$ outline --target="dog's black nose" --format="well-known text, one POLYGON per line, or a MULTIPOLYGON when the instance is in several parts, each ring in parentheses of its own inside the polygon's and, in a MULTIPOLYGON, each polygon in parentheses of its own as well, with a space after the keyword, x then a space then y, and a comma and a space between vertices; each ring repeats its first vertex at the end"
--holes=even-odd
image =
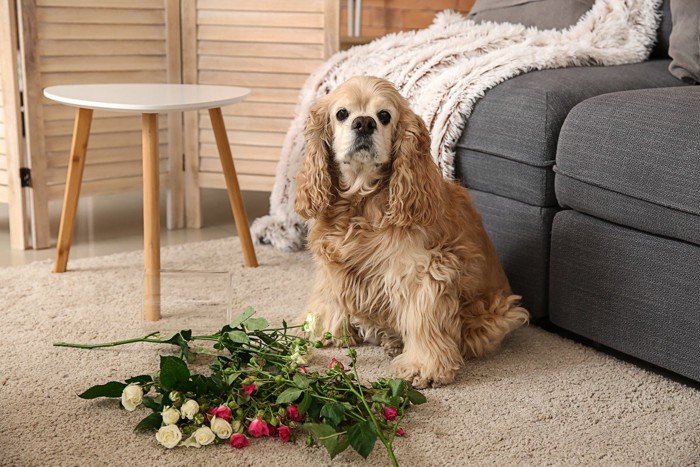
POLYGON ((376 121, 372 117, 368 116, 362 116, 354 119, 352 123, 352 129, 356 131, 360 135, 367 136, 372 134, 377 127, 376 121))

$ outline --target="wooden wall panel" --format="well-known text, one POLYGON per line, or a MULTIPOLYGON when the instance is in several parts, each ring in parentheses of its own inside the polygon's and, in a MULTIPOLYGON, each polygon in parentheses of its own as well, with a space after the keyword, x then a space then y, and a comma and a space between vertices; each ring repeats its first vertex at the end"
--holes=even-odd
MULTIPOLYGON (((180 0, 21 0, 25 38, 22 46, 25 60, 28 106, 28 136, 35 186, 44 186, 35 195, 34 205, 45 204, 51 199, 62 198, 66 176, 75 109, 43 98, 42 91, 47 86, 79 83, 180 82, 180 0)), ((94 116, 88 146, 82 196, 108 193, 108 186, 118 192, 142 189, 141 172, 141 115, 96 110, 94 116)), ((182 226, 184 222, 183 194, 173 195, 173 190, 182 192, 181 154, 181 115, 170 114, 160 118, 161 170, 167 174, 163 188, 169 189, 168 223, 170 227, 182 226)), ((47 247, 48 237, 39 241, 47 247)))
MULTIPOLYGON (((338 49, 338 0, 199 0, 183 3, 183 60, 184 82, 189 83, 242 86, 252 89, 248 100, 222 109, 241 186, 245 190, 271 191, 281 148, 286 132, 292 120, 299 92, 307 78, 324 60, 338 49)), ((202 112, 197 115, 185 116, 187 167, 186 179, 188 226, 201 225, 199 210, 199 187, 225 187, 208 113, 202 112)))

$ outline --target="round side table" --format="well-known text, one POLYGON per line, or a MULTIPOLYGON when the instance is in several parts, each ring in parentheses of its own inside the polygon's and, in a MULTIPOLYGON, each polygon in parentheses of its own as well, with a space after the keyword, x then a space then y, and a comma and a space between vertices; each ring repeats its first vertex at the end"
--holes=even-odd
POLYGON ((82 178, 93 111, 95 109, 142 114, 143 171, 144 193, 144 318, 149 321, 160 320, 160 231, 158 131, 158 113, 208 109, 221 162, 235 222, 243 250, 245 264, 250 267, 257 267, 257 261, 223 118, 221 107, 243 101, 250 93, 249 89, 239 87, 181 84, 77 84, 47 87, 43 94, 48 98, 77 108, 71 147, 69 165, 54 268, 55 273, 65 272, 69 255, 82 178))

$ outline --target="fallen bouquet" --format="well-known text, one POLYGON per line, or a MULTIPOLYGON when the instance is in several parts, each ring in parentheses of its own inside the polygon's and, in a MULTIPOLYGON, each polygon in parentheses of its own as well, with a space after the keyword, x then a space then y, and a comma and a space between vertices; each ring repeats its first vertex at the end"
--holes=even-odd
MULTIPOLYGON (((153 411, 136 426, 135 430, 155 430, 157 442, 169 449, 178 446, 198 447, 226 441, 235 448, 248 447, 251 438, 276 437, 284 442, 295 441, 300 429, 306 432, 306 444, 311 445, 316 441, 324 445, 332 458, 350 446, 366 459, 378 440, 386 447, 392 465, 398 465, 392 446, 395 436, 404 436, 404 431, 399 425, 409 405, 425 403, 426 398, 403 379, 380 379, 367 385, 360 384, 356 366, 356 350, 347 347, 348 366, 334 358, 323 371, 311 371, 305 366, 313 348, 323 346, 322 342, 288 333, 297 327, 308 333, 316 324, 312 314, 302 326, 289 326, 284 321, 281 328, 270 328, 265 318, 253 318, 255 311, 249 308, 219 331, 211 335, 195 336, 188 329, 162 340, 157 332, 140 338, 103 344, 82 345, 56 342, 56 346, 84 348, 108 347, 139 342, 176 345, 180 356, 160 356, 160 370, 153 374, 135 376, 123 382, 113 381, 90 388, 78 396, 85 399, 104 397, 120 398, 124 408, 130 412, 142 405, 153 411), (210 375, 193 374, 188 365, 196 353, 214 355, 210 375), (196 341, 209 342, 210 346, 198 345, 196 341)), ((324 339, 345 338, 325 333, 324 339)))

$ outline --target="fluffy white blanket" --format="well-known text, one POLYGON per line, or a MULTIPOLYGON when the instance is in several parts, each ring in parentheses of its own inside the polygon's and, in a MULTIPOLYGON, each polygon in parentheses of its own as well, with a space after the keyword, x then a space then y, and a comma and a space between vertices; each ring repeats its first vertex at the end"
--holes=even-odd
POLYGON ((270 215, 258 219, 253 223, 252 232, 257 242, 271 244, 278 249, 290 251, 302 249, 305 235, 305 222, 294 212, 295 178, 304 156, 303 130, 310 106, 319 97, 326 94, 350 77, 357 75, 371 75, 383 77, 394 83, 416 112, 425 120, 432 137, 432 155, 446 178, 453 177, 454 149, 476 102, 489 89, 503 81, 529 71, 587 65, 615 65, 640 62, 646 59, 655 40, 661 0, 597 0, 593 7, 574 25, 564 30, 543 30, 510 23, 476 23, 457 13, 446 11, 438 14, 431 26, 423 30, 393 34, 334 55, 309 77, 301 92, 294 119, 285 138, 272 194, 270 215))

